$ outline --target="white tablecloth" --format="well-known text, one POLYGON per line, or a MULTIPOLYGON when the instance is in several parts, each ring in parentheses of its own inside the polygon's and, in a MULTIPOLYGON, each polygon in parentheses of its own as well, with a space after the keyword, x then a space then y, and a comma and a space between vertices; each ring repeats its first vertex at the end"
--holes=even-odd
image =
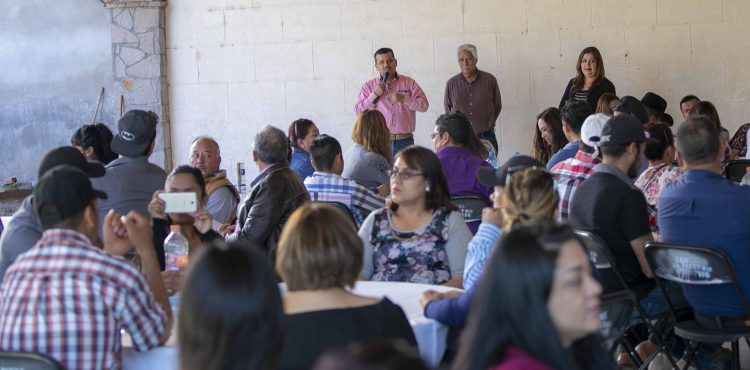
MULTIPOLYGON (((424 317, 422 308, 419 303, 419 299, 424 291, 430 289, 442 292, 453 289, 440 286, 394 282, 377 282, 361 281, 356 284, 353 292, 360 295, 374 297, 381 297, 386 296, 403 309, 411 325, 419 347, 420 356, 429 366, 433 367, 438 364, 446 349, 447 327, 431 319, 424 317)), ((168 344, 146 352, 137 353, 124 340, 123 351, 123 370, 129 370, 152 369, 179 370, 177 349, 175 345, 175 337, 174 333, 168 344)))

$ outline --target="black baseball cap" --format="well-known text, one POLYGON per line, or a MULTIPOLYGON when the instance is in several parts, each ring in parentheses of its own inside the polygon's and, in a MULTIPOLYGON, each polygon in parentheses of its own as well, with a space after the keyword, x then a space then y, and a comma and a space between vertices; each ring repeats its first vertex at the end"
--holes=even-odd
POLYGON ((645 134, 638 119, 628 114, 622 114, 610 119, 604 126, 602 130, 602 134, 599 140, 600 146, 604 147, 622 144, 628 144, 632 142, 642 142, 646 140, 645 134))
POLYGON ((95 198, 107 199, 106 193, 93 189, 87 174, 75 167, 68 165, 61 165, 51 169, 44 174, 33 190, 33 207, 42 225, 53 225, 74 216, 86 208, 95 198))
POLYGON ((157 117, 153 112, 140 110, 130 110, 123 115, 118 122, 118 132, 113 138, 111 144, 111 149, 116 153, 124 156, 133 157, 141 156, 145 152, 149 145, 156 135, 156 129, 157 117))
POLYGON ((491 168, 480 168, 477 172, 477 179, 483 184, 489 186, 505 186, 507 176, 509 169, 516 169, 530 167, 546 167, 539 161, 532 157, 524 155, 517 155, 507 160, 501 167, 496 170, 491 168))
POLYGON ((40 163, 38 169, 37 179, 41 179, 48 170, 61 165, 69 165, 79 169, 85 173, 90 177, 100 177, 104 176, 106 171, 104 166, 101 162, 95 161, 88 161, 79 150, 71 146, 63 146, 51 150, 45 154, 40 163))

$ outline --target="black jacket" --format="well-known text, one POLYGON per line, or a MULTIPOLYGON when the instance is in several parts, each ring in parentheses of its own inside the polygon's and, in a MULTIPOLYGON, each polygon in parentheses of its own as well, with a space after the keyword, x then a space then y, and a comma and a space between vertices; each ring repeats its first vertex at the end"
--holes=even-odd
MULTIPOLYGON (((587 101, 594 113, 596 110, 599 98, 605 93, 609 92, 615 94, 616 94, 616 90, 614 85, 611 81, 605 78, 603 80, 596 84, 592 86, 589 90, 587 101)), ((573 79, 571 79, 567 86, 560 102, 559 109, 561 109, 568 100, 572 100, 574 96, 571 91, 573 79)))
POLYGON ((268 253, 271 261, 275 261, 276 244, 283 228, 290 215, 300 206, 309 200, 309 196, 303 184, 296 173, 290 169, 286 162, 274 164, 266 170, 265 174, 254 180, 249 194, 238 207, 237 219, 240 229, 231 234, 226 235, 225 239, 229 241, 240 240, 249 240, 254 242, 268 253))

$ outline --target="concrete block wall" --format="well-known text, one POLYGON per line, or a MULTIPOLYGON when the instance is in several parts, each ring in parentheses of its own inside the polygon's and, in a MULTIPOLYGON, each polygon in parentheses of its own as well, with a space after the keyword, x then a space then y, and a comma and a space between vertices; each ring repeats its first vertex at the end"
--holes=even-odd
POLYGON ((455 49, 461 43, 473 43, 479 48, 478 68, 493 73, 499 80, 504 106, 497 128, 503 160, 516 151, 529 154, 536 115, 548 106, 557 106, 568 79, 574 76, 577 56, 582 48, 593 44, 602 51, 608 78, 616 84, 618 94, 640 97, 649 90, 660 94, 669 102, 668 112, 680 121, 678 101, 689 92, 715 103, 724 124, 731 132, 750 119, 750 44, 743 39, 750 29, 750 1, 744 0, 305 0, 170 0, 167 10, 167 45, 175 165, 187 162, 190 139, 203 134, 213 135, 222 145, 223 166, 235 181, 235 163, 246 162, 248 182, 258 173, 251 162, 251 144, 257 129, 269 123, 285 130, 292 120, 305 116, 316 122, 322 132, 337 137, 345 148, 351 145, 350 132, 355 117, 353 107, 362 83, 375 75, 372 53, 381 46, 394 48, 400 73, 414 77, 426 93, 431 105, 427 113, 417 113, 416 143, 428 146, 435 119, 443 112, 444 82, 458 71, 455 49))

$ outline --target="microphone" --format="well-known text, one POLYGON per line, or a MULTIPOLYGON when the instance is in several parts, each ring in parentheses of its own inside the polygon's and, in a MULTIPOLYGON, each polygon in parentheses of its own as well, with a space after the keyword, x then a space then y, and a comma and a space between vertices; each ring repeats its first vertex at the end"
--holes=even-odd
MULTIPOLYGON (((385 84, 387 82, 388 76, 389 74, 387 70, 384 74, 383 78, 382 76, 382 82, 385 84)), ((379 100, 382 95, 381 93, 381 96, 377 96, 373 101, 373 104, 376 104, 379 100)), ((385 92, 384 90, 383 95, 385 92)))

